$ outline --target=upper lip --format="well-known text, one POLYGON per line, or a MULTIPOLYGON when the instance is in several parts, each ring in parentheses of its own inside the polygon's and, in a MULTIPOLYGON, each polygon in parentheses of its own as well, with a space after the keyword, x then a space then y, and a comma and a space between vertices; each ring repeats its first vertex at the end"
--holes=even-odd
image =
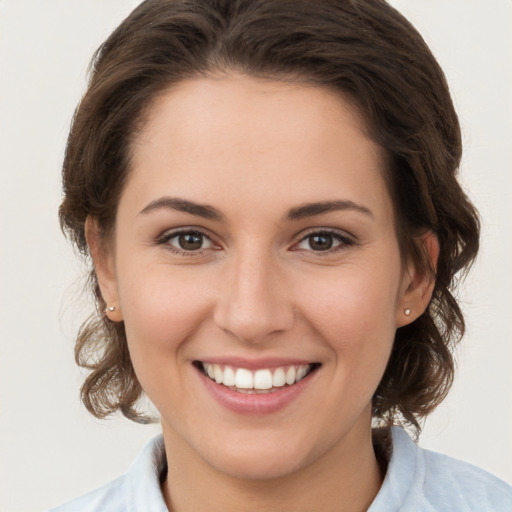
POLYGON ((280 357, 252 359, 241 357, 226 357, 210 357, 198 359, 196 361, 201 363, 214 364, 239 368, 244 368, 249 370, 268 369, 294 365, 298 366, 315 364, 317 362, 298 358, 292 358, 280 357))

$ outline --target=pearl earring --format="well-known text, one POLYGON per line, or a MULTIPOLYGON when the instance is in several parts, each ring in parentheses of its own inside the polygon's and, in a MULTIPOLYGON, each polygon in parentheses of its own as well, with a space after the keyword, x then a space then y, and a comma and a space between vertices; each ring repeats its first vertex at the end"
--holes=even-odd
POLYGON ((410 316, 411 314, 411 309, 407 308, 404 309, 404 313, 406 316, 410 316))
POLYGON ((115 309, 115 306, 109 306, 108 309, 108 311, 112 312, 115 311, 116 307, 115 309))

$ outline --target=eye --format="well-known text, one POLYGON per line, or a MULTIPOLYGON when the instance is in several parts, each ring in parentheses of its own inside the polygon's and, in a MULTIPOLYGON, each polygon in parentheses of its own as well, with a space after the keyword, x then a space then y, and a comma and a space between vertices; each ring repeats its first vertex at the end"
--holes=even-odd
POLYGON ((299 243, 295 247, 296 250, 303 250, 319 252, 330 252, 345 248, 348 246, 354 245, 354 241, 347 236, 337 232, 325 231, 320 231, 316 232, 313 232, 302 238, 299 243))
POLYGON ((159 243, 168 245, 171 251, 178 253, 187 253, 200 252, 203 250, 212 248, 213 244, 212 240, 202 232, 194 230, 185 230, 187 231, 172 232, 164 234, 159 240, 159 243))

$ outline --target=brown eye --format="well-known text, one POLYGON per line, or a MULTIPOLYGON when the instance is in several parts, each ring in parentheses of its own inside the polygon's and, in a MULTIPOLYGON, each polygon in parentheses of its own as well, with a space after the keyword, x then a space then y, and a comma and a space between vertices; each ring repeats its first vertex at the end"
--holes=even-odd
POLYGON ((344 249, 354 245, 355 243, 353 239, 341 232, 317 231, 318 232, 313 232, 303 237, 298 244, 294 246, 294 250, 321 252, 330 252, 344 249))
POLYGON ((165 244, 174 252, 188 253, 199 252, 203 250, 212 248, 213 244, 210 238, 201 232, 197 231, 181 231, 167 234, 162 237, 160 243, 165 244))
POLYGON ((316 234, 308 237, 308 240, 310 248, 315 251, 325 251, 331 249, 333 245, 333 236, 329 234, 316 234))
POLYGON ((201 249, 203 244, 203 238, 204 238, 201 234, 197 233, 184 233, 177 237, 180 248, 187 251, 193 251, 201 249))

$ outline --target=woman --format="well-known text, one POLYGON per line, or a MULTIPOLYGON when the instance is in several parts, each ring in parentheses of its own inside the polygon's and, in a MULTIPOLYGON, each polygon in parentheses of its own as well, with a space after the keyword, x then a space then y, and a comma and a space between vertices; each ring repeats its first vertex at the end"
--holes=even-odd
POLYGON ((57 510, 372 510, 509 510, 512 504, 511 487, 478 469, 416 447, 404 430, 391 426, 402 422, 419 434, 420 422, 445 398, 453 377, 452 347, 464 331, 463 316, 453 296, 454 279, 471 265, 478 248, 478 216, 455 179, 461 151, 459 126, 442 72, 416 30, 383 1, 179 1, 149 0, 140 5, 99 49, 89 88, 78 108, 68 142, 63 174, 65 197, 60 211, 62 226, 79 249, 93 258, 91 280, 99 311, 80 330, 76 350, 78 362, 91 371, 82 388, 82 399, 91 413, 101 418, 118 410, 137 422, 150 420, 136 406, 144 391, 161 414, 163 437, 148 445, 125 476, 57 510))

